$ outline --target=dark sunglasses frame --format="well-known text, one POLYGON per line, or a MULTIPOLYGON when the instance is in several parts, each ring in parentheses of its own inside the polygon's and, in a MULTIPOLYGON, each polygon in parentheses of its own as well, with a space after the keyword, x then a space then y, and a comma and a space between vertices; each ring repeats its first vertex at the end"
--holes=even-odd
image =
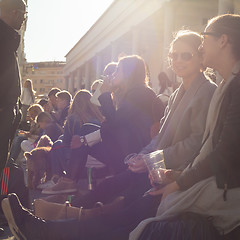
POLYGON ((181 52, 183 53, 172 52, 171 54, 170 52, 168 56, 171 60, 176 61, 179 59, 179 55, 180 57, 183 61, 190 61, 194 56, 194 54, 190 52, 181 52))

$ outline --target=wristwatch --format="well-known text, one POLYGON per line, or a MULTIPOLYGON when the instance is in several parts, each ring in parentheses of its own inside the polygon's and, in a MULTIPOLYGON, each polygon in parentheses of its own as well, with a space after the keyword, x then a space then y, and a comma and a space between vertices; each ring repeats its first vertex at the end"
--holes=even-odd
POLYGON ((86 146, 87 146, 87 142, 86 141, 85 136, 80 136, 80 142, 84 144, 86 146))

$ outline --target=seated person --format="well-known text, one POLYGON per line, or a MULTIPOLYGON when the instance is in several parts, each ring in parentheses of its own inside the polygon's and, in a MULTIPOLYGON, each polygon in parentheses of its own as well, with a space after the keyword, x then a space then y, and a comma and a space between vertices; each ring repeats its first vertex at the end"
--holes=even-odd
MULTIPOLYGON (((201 43, 201 39, 199 35, 193 32, 180 32, 173 41, 170 51, 177 52, 182 50, 193 53, 195 57, 190 54, 190 59, 180 60, 189 71, 179 71, 176 65, 180 59, 172 59, 172 66, 174 71, 181 77, 183 82, 181 85, 171 97, 163 119, 161 121, 161 129, 158 135, 152 141, 149 145, 142 149, 141 153, 147 153, 159 149, 163 149, 165 162, 166 166, 170 168, 179 169, 183 168, 191 157, 200 147, 210 100, 216 87, 215 85, 206 79, 201 71, 202 66, 201 61, 201 57, 198 53, 198 48, 201 43), (197 107, 201 105, 200 109, 197 107)), ((76 239, 80 238, 87 239, 115 239, 118 234, 123 234, 123 239, 127 239, 128 235, 141 220, 155 215, 161 197, 153 198, 149 196, 142 198, 145 189, 141 186, 150 187, 143 182, 148 182, 147 175, 145 178, 139 173, 134 173, 128 170, 98 185, 96 189, 82 198, 73 199, 72 206, 82 206, 88 208, 93 207, 94 203, 98 201, 107 202, 107 199, 112 198, 114 194, 122 194, 123 189, 129 188, 130 190, 126 191, 126 208, 117 214, 109 216, 102 216, 86 221, 72 221, 71 226, 76 225, 73 227, 70 238, 75 235, 76 239), (136 196, 129 201, 129 195, 134 191, 136 196), (133 202, 138 196, 141 200, 133 202), (122 230, 117 233, 113 231, 118 229, 122 230)), ((36 224, 38 228, 45 227, 47 229, 51 226, 47 220, 44 225, 38 220, 36 224)), ((137 163, 136 168, 130 167, 133 171, 138 172, 141 165, 137 163)), ((54 221, 54 227, 60 228, 60 224, 54 221)), ((70 225, 65 222, 66 232, 70 225)), ((76 209, 76 214, 79 215, 79 209, 76 209)), ((147 171, 144 167, 141 171, 147 171)), ((47 230, 47 236, 51 233, 47 230)))
POLYGON ((57 102, 56 98, 57 100, 56 94, 61 91, 59 88, 53 88, 49 91, 48 96, 49 104, 51 105, 51 109, 52 107, 54 111, 57 111, 58 110, 57 106, 57 102))
POLYGON ((41 112, 37 117, 37 120, 36 120, 40 127, 43 131, 42 135, 46 135, 49 136, 53 143, 54 142, 57 140, 58 140, 59 136, 63 134, 63 130, 61 126, 55 122, 49 113, 45 112, 41 112))
MULTIPOLYGON (((79 135, 80 136, 86 133, 92 132, 99 128, 104 119, 98 108, 90 102, 91 95, 88 90, 80 90, 75 95, 70 107, 69 112, 64 128, 64 133, 62 139, 55 142, 51 151, 51 161, 52 171, 53 175, 64 176, 62 172, 67 171, 67 177, 72 179, 77 182, 80 176, 83 176, 83 172, 86 168, 79 169, 78 167, 79 155, 79 149, 70 149, 72 137, 75 135, 79 135)), ((76 189, 74 186, 68 185, 69 189, 64 190, 66 191, 71 191, 76 189)), ((68 181, 64 181, 62 178, 62 184, 68 184, 68 181)), ((48 183, 41 187, 44 188, 44 186, 48 186, 48 183)))
POLYGON ((51 113, 53 110, 53 108, 49 101, 46 99, 43 99, 39 100, 38 104, 40 104, 43 108, 45 112, 47 112, 51 113))
POLYGON ((54 120, 62 127, 63 127, 68 114, 68 112, 72 98, 71 94, 67 91, 63 90, 65 91, 61 91, 56 94, 57 100, 56 98, 57 106, 57 110, 56 112, 52 112, 52 114, 51 114, 54 120))
MULTIPOLYGON (((120 60, 116 71, 113 75, 113 79, 106 78, 101 88, 101 94, 98 99, 101 105, 101 111, 106 120, 102 124, 100 130, 96 131, 89 136, 83 137, 85 136, 73 135, 71 143, 71 148, 79 151, 78 169, 84 169, 87 160, 87 156, 90 155, 103 163, 111 169, 112 175, 121 172, 127 168, 123 161, 124 157, 133 152, 138 151, 149 143, 151 139, 150 130, 153 123, 152 105, 154 100, 156 99, 156 94, 148 86, 146 80, 145 64, 143 59, 138 56, 134 55, 125 57, 120 60), (119 88, 121 91, 121 101, 119 97, 118 108, 113 103, 111 93, 114 88, 119 88)), ((45 190, 54 194, 55 187, 59 190, 59 186, 55 185, 52 189, 45 190)))
MULTIPOLYGON (((240 37, 240 15, 228 14, 215 17, 209 21, 205 30, 202 34, 203 40, 199 50, 202 53, 204 66, 210 67, 216 70, 223 78, 216 91, 210 104, 205 131, 201 148, 191 162, 175 180, 163 187, 151 193, 151 195, 162 195, 163 200, 159 207, 155 218, 145 220, 130 234, 130 240, 142 240, 147 238, 141 235, 143 229, 149 224, 149 229, 147 239, 162 239, 161 234, 165 229, 159 224, 159 228, 154 226, 154 222, 158 221, 161 222, 184 213, 189 212, 201 215, 207 217, 211 217, 211 221, 220 234, 228 234, 234 229, 240 226, 240 180, 239 176, 240 166, 239 158, 240 152, 239 144, 240 140, 240 64, 240 49, 239 45, 240 37)), ((170 229, 173 224, 168 224, 170 229)), ((172 238, 171 234, 169 234, 168 238, 172 238)), ((234 238, 239 239, 239 235, 234 238)))
MULTIPOLYGON (((173 69, 183 78, 183 83, 172 97, 163 120, 161 129, 158 135, 154 138, 149 146, 144 149, 144 153, 163 148, 165 163, 167 167, 176 169, 181 168, 189 161, 191 157, 200 147, 210 100, 214 91, 215 86, 205 79, 204 75, 201 72, 201 57, 198 53, 198 48, 201 40, 200 36, 194 33, 185 33, 178 36, 173 43, 171 50, 177 57, 172 58, 173 69), (193 54, 187 54, 189 58, 185 58, 181 51, 187 52, 193 54), (179 61, 184 67, 178 68, 179 61), (197 108, 200 104, 202 108, 197 108), (191 80, 189 85, 189 79, 191 80)), ((8 204, 12 210, 13 214, 21 233, 25 236, 34 238, 37 235, 31 229, 37 229, 42 235, 38 239, 49 239, 54 236, 56 238, 62 236, 64 239, 92 239, 116 239, 123 228, 128 228, 126 233, 129 233, 128 222, 129 214, 121 217, 115 216, 104 216, 86 221, 80 221, 76 220, 59 222, 54 222, 44 221, 37 219, 27 211, 21 208, 17 199, 15 196, 9 196, 8 200, 8 204), (68 235, 66 238, 64 237, 67 231, 68 235), (33 227, 29 229, 29 223, 33 227), (61 229, 64 225, 64 230, 61 229), (54 235, 52 230, 54 228, 54 235)), ((146 211, 153 206, 144 204, 144 208, 139 208, 138 214, 142 214, 141 211, 146 211)), ((136 221, 133 216, 131 216, 131 222, 136 221)), ((132 228, 136 222, 129 227, 132 228)), ((139 184, 134 186, 140 187, 139 184)), ((128 235, 124 239, 128 239, 128 235)))
POLYGON ((10 160, 12 157, 15 161, 16 160, 21 150, 21 143, 24 142, 23 144, 32 145, 40 135, 41 133, 39 127, 36 122, 36 117, 37 117, 39 113, 44 111, 42 107, 38 104, 33 104, 32 106, 27 109, 28 113, 27 118, 29 119, 30 123, 30 131, 26 131, 20 130, 18 131, 18 135, 14 138, 12 146, 10 152, 10 160))

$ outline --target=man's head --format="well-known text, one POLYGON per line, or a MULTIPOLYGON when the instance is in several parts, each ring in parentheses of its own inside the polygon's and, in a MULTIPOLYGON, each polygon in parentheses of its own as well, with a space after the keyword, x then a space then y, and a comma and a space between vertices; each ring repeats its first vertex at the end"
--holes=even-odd
POLYGON ((36 120, 39 125, 40 128, 44 130, 53 122, 53 120, 50 114, 46 112, 41 112, 37 117, 37 119, 36 120))
POLYGON ((70 106, 70 105, 72 98, 71 94, 67 91, 63 90, 65 91, 58 92, 56 95, 57 99, 57 106, 58 110, 62 110, 68 106, 70 106))
POLYGON ((22 24, 26 18, 26 13, 27 15, 26 8, 26 3, 23 1, 25 0, 1 0, 0 3, 0 18, 8 25, 13 28, 19 31, 22 25, 22 24))
POLYGON ((50 102, 52 105, 55 111, 56 109, 57 111, 57 105, 56 98, 57 100, 56 94, 61 91, 59 88, 53 88, 49 91, 48 95, 48 99, 49 97, 50 102))

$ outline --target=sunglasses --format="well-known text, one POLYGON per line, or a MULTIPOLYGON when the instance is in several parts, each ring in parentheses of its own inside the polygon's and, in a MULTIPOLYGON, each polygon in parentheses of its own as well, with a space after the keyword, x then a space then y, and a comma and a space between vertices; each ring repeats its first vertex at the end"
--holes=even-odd
POLYGON ((201 32, 200 34, 202 38, 202 43, 206 37, 207 36, 219 37, 222 35, 220 33, 212 32, 201 32))
POLYGON ((179 59, 179 56, 181 60, 185 61, 189 61, 193 58, 194 54, 189 52, 181 52, 183 53, 171 52, 173 53, 169 53, 169 55, 168 55, 171 60, 176 61, 179 59))
POLYGON ((221 34, 214 32, 201 32, 200 35, 202 36, 206 36, 210 35, 211 36, 216 36, 217 37, 221 34))

